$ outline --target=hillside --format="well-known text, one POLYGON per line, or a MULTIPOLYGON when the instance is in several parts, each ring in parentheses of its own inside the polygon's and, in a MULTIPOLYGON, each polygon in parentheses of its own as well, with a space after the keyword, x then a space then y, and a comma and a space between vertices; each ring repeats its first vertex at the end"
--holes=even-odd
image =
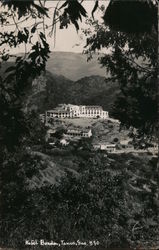
POLYGON ((100 105, 106 110, 111 111, 111 108, 115 99, 115 95, 119 92, 118 85, 110 82, 105 82, 105 77, 99 76, 91 76, 82 78, 79 80, 74 82, 68 79, 63 76, 56 75, 46 71, 46 75, 41 78, 43 79, 37 79, 36 84, 34 84, 34 93, 30 96, 29 105, 27 105, 31 108, 35 108, 39 113, 43 112, 47 109, 51 109, 55 107, 60 103, 70 103, 80 105, 80 104, 91 105, 100 105), (44 86, 41 88, 42 84, 44 86))
POLYGON ((69 90, 73 84, 73 81, 70 80, 62 76, 54 75, 47 71, 46 74, 37 79, 35 83, 34 81, 34 86, 33 90, 32 95, 29 96, 28 107, 32 109, 36 109, 39 113, 43 112, 47 109, 51 109, 55 107, 60 103, 66 103, 70 101, 69 90))
POLYGON ((86 76, 95 75, 105 76, 105 69, 101 67, 99 63, 98 62, 98 56, 96 53, 93 57, 93 59, 87 62, 87 56, 83 54, 79 53, 65 52, 51 52, 50 57, 47 62, 47 70, 54 74, 63 75, 68 78, 74 81, 76 81, 81 78, 86 76))
POLYGON ((118 85, 114 83, 110 82, 106 82, 104 77, 97 75, 93 75, 91 76, 82 78, 79 80, 75 82, 74 90, 73 88, 72 90, 72 94, 74 98, 76 104, 80 104, 82 103, 86 105, 100 105, 106 110, 110 111, 112 106, 115 99, 116 94, 119 92, 118 85))
MULTIPOLYGON (((98 54, 94 55, 92 60, 88 62, 87 61, 86 55, 78 53, 64 52, 52 52, 47 62, 47 69, 46 74, 42 76, 35 81, 33 89, 27 90, 26 97, 24 101, 26 106, 30 108, 33 108, 39 112, 43 112, 47 109, 51 109, 55 107, 60 103, 68 103, 92 105, 101 105, 106 110, 110 111, 115 98, 116 93, 118 92, 118 85, 110 82, 106 83, 105 80, 105 69, 100 67, 98 60, 98 54)), ((14 64, 15 58, 11 58, 10 61, 4 63, 0 71, 1 75, 3 75, 6 68, 14 64)))
MULTIPOLYGON (((71 81, 76 81, 81 78, 86 76, 95 75, 106 76, 106 72, 104 67, 103 69, 99 63, 98 64, 98 59, 99 55, 98 54, 94 54, 92 60, 87 61, 87 56, 81 53, 63 52, 58 51, 60 52, 51 52, 47 61, 46 68, 46 70, 54 74, 61 75, 65 76, 67 78, 73 80, 71 81)), ((12 57, 14 58, 10 58, 8 62, 3 63, 3 68, 5 69, 8 65, 8 63, 13 64, 15 61, 16 57, 12 57)), ((18 54, 15 56, 23 56, 23 54, 18 54)))

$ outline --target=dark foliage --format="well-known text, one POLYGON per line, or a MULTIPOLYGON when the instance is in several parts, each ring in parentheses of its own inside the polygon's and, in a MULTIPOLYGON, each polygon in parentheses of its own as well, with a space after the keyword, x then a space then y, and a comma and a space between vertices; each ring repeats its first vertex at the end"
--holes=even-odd
MULTIPOLYGON (((110 52, 100 57, 100 62, 107 70, 110 75, 111 75, 110 80, 120 83, 119 84, 121 92, 114 105, 114 114, 122 123, 128 127, 133 126, 138 129, 139 134, 142 136, 146 136, 151 137, 155 136, 157 132, 158 121, 157 102, 158 104, 157 95, 157 54, 158 46, 157 31, 151 27, 151 31, 147 32, 143 29, 143 32, 132 32, 131 26, 129 32, 123 31, 123 29, 116 31, 113 30, 98 24, 98 22, 89 20, 91 26, 94 25, 94 31, 91 35, 88 31, 85 32, 88 37, 86 47, 89 58, 91 58, 91 52, 98 51, 105 47, 110 52)), ((124 4, 123 1, 115 1, 115 4, 124 4)), ((144 14, 141 15, 144 21, 144 14)), ((125 4, 125 8, 130 6, 125 4)), ((154 6, 155 10, 158 7, 154 6)), ((132 6, 132 11, 134 10, 132 6)), ((129 25, 128 21, 127 25, 129 25)))
MULTIPOLYGON (((24 184, 20 185, 21 181, 26 179, 31 168, 35 166, 36 170, 39 162, 38 158, 33 162, 29 159, 25 169, 25 178, 19 179, 22 169, 20 165, 13 164, 18 170, 18 176, 17 181, 20 180, 19 185, 15 185, 15 176, 10 173, 5 174, 5 178, 12 178, 14 187, 14 191, 8 200, 9 204, 3 212, 4 217, 1 221, 1 231, 3 235, 3 244, 14 247, 23 247, 24 243, 24 238, 29 239, 44 239, 48 241, 53 239, 58 242, 62 239, 68 241, 75 241, 79 239, 83 242, 93 238, 100 242, 100 247, 113 247, 136 246, 140 241, 140 246, 156 244, 158 234, 158 203, 157 199, 158 187, 158 176, 155 171, 156 159, 150 161, 129 155, 117 156, 113 155, 105 159, 101 153, 97 153, 92 157, 84 160, 81 169, 81 175, 76 177, 68 171, 65 177, 61 181, 60 186, 44 186, 37 190, 24 190, 24 184), (21 197, 17 204, 15 202, 17 197, 21 197), (8 208, 10 212, 15 209, 15 213, 8 213, 8 208), (15 188, 22 187, 18 190, 15 188)), ((5 193, 7 193, 11 187, 5 186, 5 193)))
POLYGON ((79 20, 82 21, 82 16, 86 17, 87 16, 87 12, 86 11, 83 7, 77 0, 72 1, 68 1, 68 0, 60 7, 63 8, 64 8, 64 12, 60 17, 60 27, 61 29, 65 27, 66 29, 71 21, 75 26, 77 30, 79 30, 79 26, 78 22, 79 20))
POLYGON ((22 17, 27 15, 31 13, 32 15, 33 13, 33 9, 35 9, 36 10, 38 15, 47 15, 47 13, 48 9, 43 6, 40 6, 36 4, 34 0, 28 0, 30 1, 22 0, 24 1, 18 0, 19 1, 9 0, 2 0, 2 5, 6 6, 10 9, 18 13, 18 18, 20 19, 22 17))
POLYGON ((112 0, 109 5, 103 17, 106 24, 107 25, 109 25, 112 29, 119 30, 125 32, 129 32, 127 33, 133 32, 137 33, 142 32, 151 32, 153 25, 157 32, 157 2, 156 0, 156 5, 150 0, 151 1, 146 1, 138 0, 134 1, 128 0, 127 1, 123 0, 116 1, 112 0))

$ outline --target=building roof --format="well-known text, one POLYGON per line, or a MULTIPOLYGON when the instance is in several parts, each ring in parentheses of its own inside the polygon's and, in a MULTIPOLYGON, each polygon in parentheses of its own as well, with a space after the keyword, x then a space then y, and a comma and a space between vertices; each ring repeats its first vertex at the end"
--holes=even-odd
POLYGON ((47 112, 60 113, 69 113, 70 115, 71 111, 60 108, 56 108, 52 110, 48 110, 47 112))
POLYGON ((70 112, 69 108, 73 107, 77 107, 81 108, 84 107, 86 109, 94 109, 103 110, 102 106, 94 105, 81 105, 65 104, 59 104, 57 107, 51 110, 46 111, 49 112, 66 112, 64 113, 70 112))
POLYGON ((67 130, 67 133, 74 133, 79 134, 83 133, 83 131, 77 130, 67 130))
POLYGON ((100 106, 95 106, 91 105, 93 106, 85 106, 86 109, 99 109, 103 110, 104 109, 100 106))

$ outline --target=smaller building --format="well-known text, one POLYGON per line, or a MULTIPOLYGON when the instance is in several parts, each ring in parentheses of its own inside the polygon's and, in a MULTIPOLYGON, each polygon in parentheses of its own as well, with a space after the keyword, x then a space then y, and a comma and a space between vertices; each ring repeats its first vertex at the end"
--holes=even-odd
POLYGON ((97 149, 104 151, 106 151, 110 153, 116 152, 116 144, 112 144, 102 143, 98 143, 100 144, 95 144, 94 147, 94 149, 99 150, 97 149))
POLYGON ((74 137, 86 138, 90 138, 92 136, 92 132, 91 129, 78 129, 74 128, 72 129, 68 129, 66 133, 65 132, 65 136, 74 137))

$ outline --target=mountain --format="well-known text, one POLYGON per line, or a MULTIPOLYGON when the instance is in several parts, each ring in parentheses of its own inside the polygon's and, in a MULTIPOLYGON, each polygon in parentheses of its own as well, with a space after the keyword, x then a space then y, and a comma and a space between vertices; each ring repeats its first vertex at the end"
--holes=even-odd
POLYGON ((81 53, 63 52, 51 52, 50 57, 47 62, 47 70, 54 74, 62 75, 71 80, 75 81, 83 77, 93 75, 105 76, 106 75, 105 70, 106 69, 102 68, 98 62, 98 55, 96 54, 93 55, 93 59, 87 62, 87 56, 81 53))
POLYGON ((75 82, 72 90, 72 94, 74 97, 74 103, 78 104, 78 105, 82 103, 86 105, 100 105, 106 110, 110 111, 116 95, 119 92, 117 83, 107 82, 105 81, 105 77, 104 77, 97 75, 93 75, 91 76, 82 78, 75 82))
MULTIPOLYGON (((118 85, 115 83, 105 81, 105 69, 100 67, 97 60, 98 54, 94 55, 91 61, 87 62, 85 55, 79 53, 63 52, 54 52, 50 54, 50 57, 47 62, 47 69, 46 73, 42 75, 34 81, 33 89, 30 89, 29 94, 27 91, 26 106, 35 109, 40 113, 45 111, 47 109, 51 109, 55 107, 60 103, 66 103, 92 105, 100 105, 106 110, 110 111, 116 95, 119 91, 118 85)), ((3 67, 1 71, 3 75, 5 69, 9 66, 13 65, 13 59, 12 61, 4 63, 3 67)))
POLYGON ((70 101, 70 97, 69 90, 73 84, 74 82, 62 76, 54 75, 51 73, 47 71, 45 75, 40 76, 35 82, 34 80, 33 90, 31 95, 29 95, 28 102, 28 108, 35 109, 39 112, 43 112, 46 110, 51 109, 55 107, 60 103, 67 103, 70 101))
MULTIPOLYGON (((50 53, 49 57, 46 64, 46 70, 54 74, 61 75, 62 75, 69 79, 73 81, 76 81, 81 78, 87 76, 93 75, 106 76, 106 72, 105 68, 102 68, 98 61, 98 56, 99 58, 100 54, 94 54, 92 59, 88 61, 87 60, 87 55, 81 53, 65 52, 60 52, 62 51, 57 52, 55 51, 50 53)), ((18 53, 15 57, 11 57, 8 61, 3 63, 3 72, 8 66, 9 65, 13 65, 17 56, 22 56, 23 58, 24 54, 23 54, 18 53)))
POLYGON ((80 105, 82 104, 87 105, 101 105, 105 110, 110 111, 114 101, 116 95, 119 91, 117 83, 106 82, 104 77, 97 75, 86 77, 81 78, 77 81, 73 81, 63 76, 56 75, 49 72, 45 73, 39 81, 37 78, 37 82, 38 83, 34 84, 34 89, 33 93, 30 97, 28 107, 36 109, 40 114, 46 110, 51 109, 55 107, 61 103, 70 103, 80 105), (37 87, 38 85, 43 87, 37 87))

